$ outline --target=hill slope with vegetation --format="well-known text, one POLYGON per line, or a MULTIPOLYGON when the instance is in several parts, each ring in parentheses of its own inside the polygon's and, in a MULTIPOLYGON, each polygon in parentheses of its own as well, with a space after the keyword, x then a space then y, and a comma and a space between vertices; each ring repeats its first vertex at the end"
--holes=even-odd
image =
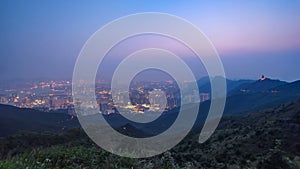
POLYGON ((190 133, 181 143, 166 153, 151 158, 141 159, 131 159, 117 156, 103 150, 94 144, 85 134, 81 129, 73 129, 60 134, 46 133, 22 133, 0 139, 0 145, 1 155, 0 168, 102 168, 239 168, 296 169, 300 168, 300 100, 293 102, 270 109, 255 112, 243 117, 227 117, 223 118, 218 128, 209 140, 202 144, 197 143, 198 134, 194 133, 190 133))

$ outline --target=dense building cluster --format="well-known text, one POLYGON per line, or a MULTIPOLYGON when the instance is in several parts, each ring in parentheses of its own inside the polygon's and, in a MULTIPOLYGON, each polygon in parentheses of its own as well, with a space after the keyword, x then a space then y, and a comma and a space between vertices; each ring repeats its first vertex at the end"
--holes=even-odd
MULTIPOLYGON (((138 82, 132 83, 129 90, 119 91, 113 96, 108 83, 100 81, 96 83, 95 93, 99 110, 104 114, 118 113, 121 111, 133 113, 134 112, 143 112, 147 110, 153 111, 170 110, 181 105, 181 99, 183 99, 187 102, 193 103, 205 101, 210 99, 210 93, 200 93, 200 98, 197 96, 197 91, 191 91, 191 93, 185 95, 181 98, 180 91, 176 83, 172 81, 146 82, 138 82), (151 98, 150 93, 154 91, 162 91, 161 93, 157 93, 151 98), (165 102, 158 99, 166 99, 165 102), (162 103, 166 105, 159 105, 162 103), (129 100, 124 99, 129 98, 129 100)), ((22 108, 31 108, 43 111, 63 110, 70 114, 74 114, 74 103, 80 104, 80 100, 73 100, 72 95, 72 83, 66 80, 56 81, 46 81, 24 82, 13 85, 9 85, 10 87, 1 86, 0 93, 0 104, 6 104, 16 106, 22 108)), ((87 105, 82 104, 83 107, 88 107, 91 105, 87 105)))

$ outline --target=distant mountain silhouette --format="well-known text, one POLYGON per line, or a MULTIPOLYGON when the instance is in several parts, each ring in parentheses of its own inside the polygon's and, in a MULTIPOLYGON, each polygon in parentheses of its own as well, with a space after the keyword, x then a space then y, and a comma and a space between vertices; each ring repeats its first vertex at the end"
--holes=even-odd
MULTIPOLYGON (((243 84, 237 87, 235 91, 228 94, 226 101, 225 108, 223 113, 223 117, 236 116, 244 116, 260 110, 265 109, 272 108, 284 104, 288 103, 295 100, 300 99, 300 80, 290 83, 280 81, 278 80, 266 79, 262 81, 260 80, 254 82, 248 83, 243 84), (239 90, 241 86, 247 86, 252 92, 243 92, 239 90)), ((205 120, 210 107, 210 100, 202 102, 200 106, 198 117, 194 126, 194 130, 199 130, 203 124, 205 120)))
POLYGON ((272 89, 274 91, 282 92, 287 93, 289 92, 292 93, 294 92, 297 93, 299 92, 300 82, 300 80, 296 81, 293 82, 289 83, 288 83, 284 85, 278 86, 272 89))
MULTIPOLYGON (((253 80, 244 80, 246 79, 238 80, 234 80, 226 79, 227 87, 227 91, 229 92, 236 88, 238 86, 251 83, 255 81, 253 80)), ((200 93, 210 93, 211 91, 211 87, 209 77, 204 77, 200 79, 197 82, 199 89, 200 93)), ((217 81, 223 78, 224 77, 213 77, 212 79, 213 81, 217 81)))
POLYGON ((265 79, 267 80, 260 81, 260 80, 253 83, 248 84, 244 86, 243 85, 236 88, 241 89, 242 86, 249 91, 241 91, 235 90, 234 94, 232 93, 227 97, 227 101, 225 109, 225 115, 238 115, 245 114, 262 109, 269 108, 290 102, 297 99, 300 99, 300 81, 296 81, 291 83, 284 82, 277 80, 265 79))
POLYGON ((0 137, 13 134, 22 131, 34 131, 38 132, 51 131, 56 132, 65 130, 70 128, 79 127, 79 122, 78 124, 77 118, 73 118, 69 115, 61 113, 53 113, 41 112, 36 110, 30 109, 19 108, 7 105, 0 105, 0 137))
POLYGON ((235 87, 229 94, 230 95, 238 94, 242 92, 251 92, 249 93, 258 92, 266 92, 273 88, 275 88, 282 85, 288 84, 288 83, 283 81, 270 79, 269 78, 265 78, 262 80, 260 79, 256 81, 251 83, 247 83, 241 84, 240 85, 235 87))

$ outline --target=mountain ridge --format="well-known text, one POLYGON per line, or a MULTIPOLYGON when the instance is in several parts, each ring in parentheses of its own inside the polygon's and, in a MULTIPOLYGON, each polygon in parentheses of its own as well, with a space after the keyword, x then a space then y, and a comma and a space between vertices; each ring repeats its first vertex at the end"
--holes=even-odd
POLYGON ((66 114, 62 113, 56 113, 42 112, 37 110, 26 108, 20 108, 8 105, 0 105, 0 137, 9 135, 17 132, 24 131, 35 131, 39 132, 50 131, 56 132, 80 126, 76 118, 66 114))

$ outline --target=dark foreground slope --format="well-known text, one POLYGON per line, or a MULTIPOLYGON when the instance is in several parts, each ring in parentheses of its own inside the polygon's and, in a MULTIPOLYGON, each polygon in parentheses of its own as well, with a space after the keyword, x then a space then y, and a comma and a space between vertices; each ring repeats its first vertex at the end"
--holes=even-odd
POLYGON ((64 130, 76 127, 80 127, 77 119, 69 115, 61 113, 51 113, 43 112, 31 109, 19 108, 7 105, 0 105, 0 137, 9 135, 14 134, 21 131, 29 131, 42 132, 47 131, 56 132, 60 132, 64 130))
POLYGON ((222 119, 222 120, 218 128, 210 139, 202 145, 192 141, 197 139, 197 135, 190 136, 190 138, 185 140, 179 145, 173 149, 173 154, 175 159, 184 161, 188 161, 188 159, 196 159, 195 164, 205 168, 267 168, 271 169, 282 168, 300 168, 300 100, 298 100, 278 107, 261 111, 242 117, 229 117, 222 119), (179 152, 188 152, 183 156, 179 152))
POLYGON ((145 159, 132 159, 119 157, 105 151, 98 147, 86 136, 82 130, 76 129, 60 134, 48 134, 24 133, 0 139, 0 145, 1 155, 0 168, 102 168, 241 168, 296 169, 300 168, 300 100, 293 102, 270 109, 261 111, 242 117, 229 117, 222 119, 221 123, 211 138, 202 144, 197 143, 198 134, 192 133, 178 145, 169 151, 161 155, 145 159))

